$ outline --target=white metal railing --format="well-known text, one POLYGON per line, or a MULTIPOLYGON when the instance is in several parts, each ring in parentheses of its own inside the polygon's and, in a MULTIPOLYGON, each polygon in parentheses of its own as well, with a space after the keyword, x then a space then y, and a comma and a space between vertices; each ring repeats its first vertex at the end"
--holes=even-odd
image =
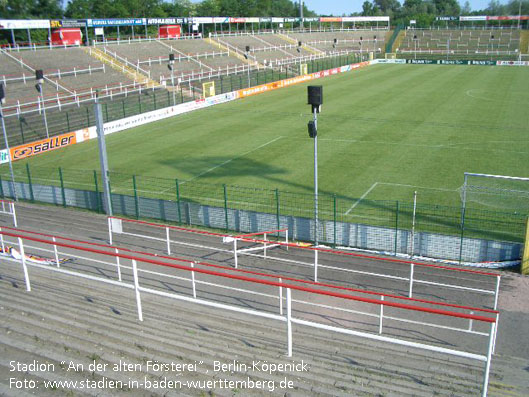
POLYGON ((163 241, 168 247, 172 244, 192 247, 233 254, 234 264, 238 264, 238 254, 288 264, 292 264, 313 269, 314 281, 318 281, 319 273, 322 269, 332 272, 338 271, 347 274, 359 274, 365 276, 392 280, 406 283, 409 298, 413 298, 414 285, 424 285, 443 289, 463 291, 467 293, 493 296, 493 309, 497 310, 501 278, 500 274, 443 266, 390 258, 381 259, 377 257, 318 247, 305 247, 286 242, 274 241, 275 245, 294 252, 289 256, 281 252, 282 255, 272 255, 273 251, 269 251, 264 255, 253 252, 241 250, 240 242, 245 242, 250 244, 266 246, 269 242, 265 240, 261 240, 245 237, 211 233, 210 236, 215 236, 224 242, 233 242, 232 250, 217 246, 192 243, 174 239, 170 239, 169 231, 192 234, 197 232, 191 229, 114 217, 108 217, 109 242, 113 242, 113 234, 120 234, 153 240, 163 241), (407 266, 408 276, 403 276, 382 272, 360 270, 352 261, 348 262, 346 267, 328 264, 322 259, 323 255, 330 257, 333 264, 341 258, 351 259, 359 259, 390 263, 399 266, 407 266), (458 282, 441 282, 425 279, 415 274, 417 268, 440 272, 453 278, 457 274, 464 274, 479 278, 478 284, 490 281, 495 286, 491 289, 465 285, 465 280, 458 282), (295 252, 313 256, 312 262, 295 259, 295 252), (125 229, 123 225, 130 225, 142 229, 134 233, 125 229), (165 236, 161 238, 154 233, 156 229, 165 230, 165 236))
POLYGON ((142 84, 135 82, 128 84, 121 83, 97 87, 92 87, 88 90, 79 92, 74 91, 74 95, 61 95, 58 93, 54 96, 46 96, 42 102, 38 96, 36 101, 20 103, 20 100, 17 100, 17 104, 2 107, 6 118, 11 117, 18 117, 22 115, 50 109, 62 109, 62 107, 75 106, 80 107, 80 103, 93 102, 96 98, 96 93, 99 93, 99 99, 107 98, 111 99, 122 96, 126 97, 131 94, 138 93, 148 90, 157 90, 161 87, 147 87, 147 83, 142 84))
MULTIPOLYGON (((89 64, 87 69, 78 69, 76 66, 72 69, 68 69, 64 70, 58 69, 54 72, 45 73, 45 77, 57 77, 60 79, 67 76, 76 76, 79 74, 91 74, 95 72, 101 71, 106 72, 104 63, 101 67, 93 67, 89 64)), ((33 81, 35 80, 35 75, 33 74, 27 76, 23 72, 22 76, 10 77, 7 75, 1 75, 0 79, 6 86, 8 82, 22 82, 26 84, 28 80, 33 81)))
MULTIPOLYGON (((376 299, 325 290, 326 286, 315 283, 309 288, 303 280, 289 279, 288 284, 280 278, 271 279, 252 277, 223 267, 222 272, 203 268, 200 263, 168 257, 161 258, 152 254, 54 236, 41 233, 11 229, 10 231, 0 230, 0 235, 14 239, 19 252, 11 251, 13 258, 6 258, 21 263, 27 292, 32 290, 27 266, 127 288, 134 290, 139 321, 143 321, 141 294, 146 293, 279 321, 287 323, 287 355, 291 358, 293 343, 292 323, 378 341, 485 362, 483 378, 482 396, 486 396, 496 330, 496 317, 478 315, 391 301, 382 294, 376 299), (429 313, 439 319, 451 319, 449 324, 463 320, 482 324, 483 331, 474 334, 487 337, 486 354, 471 352, 461 349, 445 348, 437 345, 414 341, 394 336, 382 336, 383 319, 396 318, 384 315, 384 309, 424 315, 429 313), (221 302, 211 297, 216 295, 211 287, 220 288, 224 291, 231 291, 238 300, 241 293, 251 294, 261 308, 238 306, 221 302), (352 329, 344 324, 356 323, 353 317, 341 318, 339 313, 356 314, 367 314, 380 320, 375 324, 378 331, 372 332, 352 329), (159 287, 161 279, 180 280, 192 287, 192 296, 175 292, 173 287, 159 287), (83 266, 99 268, 103 265, 115 269, 118 279, 95 276, 82 271, 83 266), (42 265, 38 259, 24 253, 30 249, 54 254, 56 261, 48 260, 49 265, 42 265), (302 318, 309 309, 298 310, 297 314, 293 313, 293 303, 307 307, 317 307, 317 311, 307 313, 311 317, 317 316, 318 320, 302 318), (262 308, 269 305, 260 298, 279 300, 279 315, 262 308), (61 266, 58 255, 66 255, 76 260, 70 265, 68 270, 61 266), (263 292, 245 288, 244 285, 260 285, 264 288, 273 287, 278 293, 263 292), (209 299, 198 297, 196 285, 207 285, 209 299), (379 307, 378 311, 363 313, 355 307, 367 305, 372 308, 379 307), (173 273, 151 271, 152 265, 173 269, 173 273), (132 271, 132 283, 123 281, 122 270, 132 271), (215 282, 197 280, 200 273, 214 278, 215 282), (219 284, 222 280, 232 280, 236 285, 219 284), (187 272, 191 277, 182 277, 177 271, 187 272), (125 266, 122 260, 130 260, 131 266, 125 266), (286 302, 286 315, 283 314, 283 306, 286 302), (489 330, 485 331, 487 324, 491 324, 489 330), (282 290, 286 288, 286 300, 282 290), (334 325, 325 324, 324 319, 334 325), (293 300, 293 293, 299 294, 293 300), (30 247, 30 243, 39 245, 30 247)), ((428 325, 424 322, 400 318, 401 324, 428 325)), ((444 330, 455 330, 460 327, 448 325, 440 327, 444 330)), ((166 280, 162 285, 167 286, 166 280)))

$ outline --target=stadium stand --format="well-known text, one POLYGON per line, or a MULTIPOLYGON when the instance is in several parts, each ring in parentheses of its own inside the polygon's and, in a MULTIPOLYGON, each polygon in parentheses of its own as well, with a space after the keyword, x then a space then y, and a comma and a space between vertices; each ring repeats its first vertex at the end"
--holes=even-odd
POLYGON ((402 54, 417 53, 424 55, 441 54, 476 55, 514 55, 518 54, 520 46, 520 31, 515 29, 477 30, 422 30, 408 29, 397 51, 402 54))

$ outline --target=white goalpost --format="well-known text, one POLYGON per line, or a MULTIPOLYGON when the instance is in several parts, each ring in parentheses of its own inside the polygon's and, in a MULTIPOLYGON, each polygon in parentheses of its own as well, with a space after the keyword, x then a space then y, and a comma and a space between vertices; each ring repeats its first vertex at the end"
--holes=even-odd
POLYGON ((462 187, 461 193, 463 216, 470 203, 476 207, 490 210, 516 212, 523 214, 529 214, 529 178, 499 175, 472 173, 465 172, 464 177, 464 183, 462 187))

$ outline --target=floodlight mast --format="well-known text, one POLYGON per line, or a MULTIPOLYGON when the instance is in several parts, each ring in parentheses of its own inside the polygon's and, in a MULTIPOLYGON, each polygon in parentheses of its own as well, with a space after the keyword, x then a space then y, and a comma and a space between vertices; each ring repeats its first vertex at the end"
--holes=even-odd
POLYGON ((96 92, 95 106, 96 127, 98 139, 100 163, 103 186, 107 212, 109 216, 113 215, 111 198, 110 193, 110 186, 108 166, 107 153, 105 140, 104 131, 103 115, 101 105, 98 99, 98 92, 96 92))
POLYGON ((6 151, 7 151, 7 158, 9 165, 11 177, 11 182, 13 193, 13 197, 15 201, 18 201, 16 190, 14 174, 11 156, 10 149, 8 141, 4 118, 2 105, 4 104, 5 100, 5 93, 3 84, 0 84, 0 116, 4 138, 6 151))
MULTIPOLYGON (((318 156, 317 135, 317 115, 321 110, 322 100, 323 96, 322 91, 322 86, 308 86, 308 104, 312 106, 313 120, 309 122, 308 127, 309 137, 314 139, 314 223, 315 227, 314 234, 314 245, 318 246, 319 242, 318 233, 319 235, 318 207, 318 161, 317 154, 318 156)), ((317 281, 318 260, 316 255, 314 270, 314 281, 317 281)))

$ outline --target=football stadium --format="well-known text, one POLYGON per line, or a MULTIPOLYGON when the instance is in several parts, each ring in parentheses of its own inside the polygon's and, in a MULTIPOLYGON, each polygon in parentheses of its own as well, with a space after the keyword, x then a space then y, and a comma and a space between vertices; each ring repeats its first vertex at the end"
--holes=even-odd
POLYGON ((300 16, 217 16, 100 18, 0 19, 0 104, 3 138, 0 147, 0 305, 1 331, 0 395, 136 395, 433 396, 526 396, 529 392, 529 219, 529 116, 529 21, 520 4, 519 15, 478 14, 405 20, 392 12, 344 16, 315 16, 302 6, 300 16))

